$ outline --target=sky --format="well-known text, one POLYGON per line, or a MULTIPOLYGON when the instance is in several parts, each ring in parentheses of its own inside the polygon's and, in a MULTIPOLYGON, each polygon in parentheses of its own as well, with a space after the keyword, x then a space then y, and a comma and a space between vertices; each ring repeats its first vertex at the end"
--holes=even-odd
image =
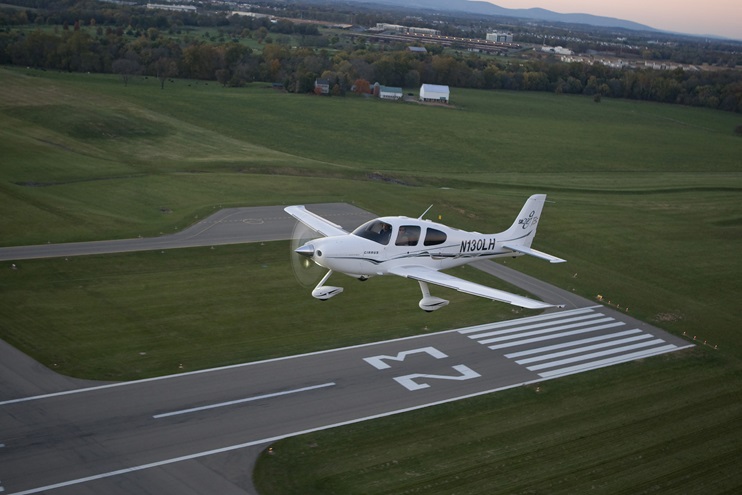
POLYGON ((486 0, 491 3, 507 8, 530 8, 537 7, 561 13, 583 13, 617 18, 637 22, 658 29, 696 35, 715 35, 733 39, 742 40, 742 0, 707 0, 703 1, 679 0, 550 0, 486 0))

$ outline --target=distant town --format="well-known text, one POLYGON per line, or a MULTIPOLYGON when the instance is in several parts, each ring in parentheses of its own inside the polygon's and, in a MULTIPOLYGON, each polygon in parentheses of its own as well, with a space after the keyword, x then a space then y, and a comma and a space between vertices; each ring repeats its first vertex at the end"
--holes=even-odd
POLYGON ((31 0, 12 0, 0 9, 3 24, 0 63, 45 69, 119 74, 126 85, 144 75, 159 78, 163 90, 172 78, 214 80, 230 88, 257 81, 268 82, 291 92, 339 95, 371 93, 374 87, 418 89, 424 84, 457 88, 539 91, 613 98, 627 98, 706 107, 735 112, 742 111, 741 43, 665 33, 490 16, 411 10, 383 5, 327 3, 315 4, 264 2, 250 3, 201 1, 162 3, 80 0, 71 4, 63 0, 52 0, 39 9, 31 0))

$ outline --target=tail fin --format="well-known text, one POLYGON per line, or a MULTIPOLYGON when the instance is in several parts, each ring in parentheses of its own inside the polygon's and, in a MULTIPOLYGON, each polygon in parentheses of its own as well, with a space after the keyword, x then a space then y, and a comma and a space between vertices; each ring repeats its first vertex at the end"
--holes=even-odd
POLYGON ((538 224, 546 197, 546 194, 537 194, 528 198, 514 222, 510 228, 499 235, 501 239, 509 244, 516 244, 527 248, 531 246, 538 224))
POLYGON ((526 202, 511 227, 498 235, 503 247, 507 248, 519 253, 525 254, 549 261, 552 263, 558 263, 567 261, 531 248, 532 243, 536 232, 546 198, 546 194, 537 194, 530 197, 526 202))

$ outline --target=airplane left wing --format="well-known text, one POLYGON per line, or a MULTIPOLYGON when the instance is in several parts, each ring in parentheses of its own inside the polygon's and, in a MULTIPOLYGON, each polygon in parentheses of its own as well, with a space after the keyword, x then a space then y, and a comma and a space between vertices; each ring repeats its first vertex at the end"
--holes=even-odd
POLYGON ((402 266, 389 269, 389 273, 400 276, 449 288, 465 293, 530 309, 543 309, 557 306, 485 286, 464 280, 457 277, 440 272, 434 269, 422 266, 402 266))
POLYGON ((309 211, 303 206, 291 206, 284 208, 287 213, 313 230, 327 237, 332 236, 336 236, 348 234, 348 232, 344 230, 338 225, 331 222, 316 214, 309 211))

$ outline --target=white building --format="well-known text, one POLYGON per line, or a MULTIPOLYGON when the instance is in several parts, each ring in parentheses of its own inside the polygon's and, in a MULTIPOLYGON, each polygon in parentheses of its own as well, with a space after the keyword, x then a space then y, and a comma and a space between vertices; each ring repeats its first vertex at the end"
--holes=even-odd
POLYGON ((488 41, 509 43, 513 43, 513 34, 510 32, 506 32, 495 31, 486 33, 486 40, 488 41))
POLYGON ((419 96, 419 101, 440 102, 448 103, 450 94, 449 88, 448 86, 428 84, 423 84, 420 89, 419 96))
POLYGON ((551 53, 568 56, 575 54, 570 49, 564 48, 560 46, 555 47, 547 46, 542 46, 541 49, 542 52, 551 53))
POLYGON ((381 99, 396 100, 402 99, 403 95, 403 91, 402 88, 396 87, 391 87, 380 85, 379 90, 379 96, 381 99))

